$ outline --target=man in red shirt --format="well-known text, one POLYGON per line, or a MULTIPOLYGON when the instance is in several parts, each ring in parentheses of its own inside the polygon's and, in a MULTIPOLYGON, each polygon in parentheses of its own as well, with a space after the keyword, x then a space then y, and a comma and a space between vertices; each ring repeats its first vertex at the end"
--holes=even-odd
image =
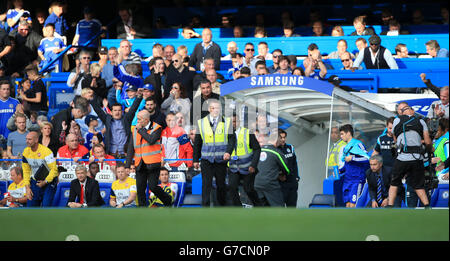
POLYGON ((59 149, 57 153, 57 158, 62 158, 73 159, 74 163, 81 159, 88 159, 89 153, 88 149, 84 146, 79 144, 79 142, 78 137, 74 134, 71 133, 67 135, 66 140, 66 145, 65 145, 60 148, 59 149))
MULTIPOLYGON (((92 149, 93 154, 89 159, 89 163, 94 162, 97 158, 99 162, 100 163, 104 163, 103 162, 105 159, 110 160, 110 159, 115 160, 115 158, 113 156, 106 154, 104 146, 101 144, 95 144, 92 149)), ((115 166, 117 162, 113 161, 106 161, 106 163, 110 166, 115 166)), ((100 169, 103 169, 103 164, 100 167, 100 169)))

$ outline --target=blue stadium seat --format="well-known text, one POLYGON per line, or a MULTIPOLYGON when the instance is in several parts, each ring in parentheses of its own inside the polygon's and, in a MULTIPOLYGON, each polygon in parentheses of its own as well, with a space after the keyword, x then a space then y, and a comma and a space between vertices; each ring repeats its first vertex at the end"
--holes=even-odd
POLYGON ((100 192, 101 196, 103 199, 105 204, 103 205, 109 206, 110 195, 111 191, 111 187, 112 183, 105 183, 101 182, 103 183, 99 183, 100 192))
POLYGON ((334 195, 324 194, 315 194, 313 197, 312 201, 309 205, 309 208, 328 208, 335 207, 336 205, 335 197, 334 195))
POLYGON ((2 181, 4 180, 0 181, 0 200, 3 200, 4 199, 4 195, 3 194, 7 192, 8 186, 8 181, 2 181))
POLYGON ((449 201, 449 184, 439 184, 437 188, 433 191, 430 201, 430 206, 433 207, 448 207, 449 201))
POLYGON ((200 173, 192 178, 192 194, 202 195, 202 177, 200 173))
POLYGON ((52 206, 57 207, 66 207, 68 200, 70 192, 70 182, 60 182, 59 184, 58 182, 57 188, 53 201, 52 206))

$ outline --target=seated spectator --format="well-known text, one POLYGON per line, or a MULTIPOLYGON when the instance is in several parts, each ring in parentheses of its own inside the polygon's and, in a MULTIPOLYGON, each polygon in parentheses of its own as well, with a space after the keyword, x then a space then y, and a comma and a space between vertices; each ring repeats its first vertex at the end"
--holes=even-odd
MULTIPOLYGON (((163 191, 169 195, 173 203, 175 199, 178 192, 178 185, 175 183, 170 183, 169 180, 169 172, 166 168, 162 167, 160 170, 160 173, 159 178, 160 182, 159 186, 163 189, 163 191)), ((164 205, 160 199, 156 197, 154 193, 149 190, 149 207, 164 207, 164 205)))
POLYGON ((267 37, 267 33, 265 29, 263 28, 265 27, 256 26, 258 27, 255 27, 254 37, 257 38, 263 38, 267 37))
POLYGON ((69 133, 66 138, 65 140, 67 144, 59 148, 57 154, 57 158, 70 159, 74 159, 72 160, 76 163, 81 159, 88 159, 89 157, 89 150, 79 142, 79 140, 75 134, 69 133))
POLYGON ((288 22, 283 25, 283 29, 284 37, 297 37, 302 36, 294 33, 294 23, 290 21, 291 22, 288 22))
POLYGON ((381 15, 381 24, 385 26, 388 26, 390 21, 394 19, 394 17, 391 10, 387 8, 386 8, 382 10, 381 15))
POLYGON ((281 56, 279 59, 279 69, 274 73, 277 74, 291 74, 291 68, 289 66, 289 58, 288 60, 287 56, 281 56))
POLYGON ((200 34, 199 34, 193 30, 193 28, 189 26, 184 26, 182 29, 182 30, 181 34, 184 39, 199 38, 201 37, 200 34))
POLYGON ((235 27, 234 25, 233 32, 233 37, 236 38, 240 38, 244 37, 244 35, 243 28, 241 26, 237 25, 235 27))
POLYGON ((27 193, 25 184, 23 180, 23 172, 21 167, 13 167, 10 171, 10 178, 13 182, 9 185, 7 191, 8 195, 4 199, 0 201, 0 206, 13 208, 18 207, 22 207, 26 206, 27 202, 27 193))
POLYGON ((96 127, 98 126, 98 117, 90 115, 87 115, 85 119, 85 122, 88 127, 88 131, 85 133, 84 138, 85 141, 84 146, 89 150, 91 150, 93 145, 92 144, 92 140, 94 136, 96 136, 100 139, 98 140, 103 140, 103 136, 101 132, 96 131, 96 127))
MULTIPOLYGON (((339 59, 342 54, 346 52, 348 47, 347 42, 345 39, 342 39, 338 41, 337 46, 337 51, 334 51, 330 53, 327 57, 327 59, 339 59)), ((352 54, 351 53, 351 58, 353 59, 356 57, 352 54)))
MULTIPOLYGON (((48 64, 57 58, 58 54, 63 51, 66 47, 62 39, 54 36, 55 29, 55 25, 49 22, 43 29, 43 33, 45 38, 41 40, 38 49, 38 56, 40 57, 41 61, 39 65, 40 68, 44 68, 48 64)), ((55 63, 46 69, 50 71, 55 70, 55 72, 62 72, 62 58, 60 61, 55 63)))
POLYGON ((87 177, 87 171, 85 165, 79 164, 75 169, 75 173, 77 178, 71 181, 70 187, 70 191, 67 206, 71 208, 97 207, 104 205, 104 202, 101 196, 100 191, 99 184, 97 180, 87 177))
POLYGON ((142 17, 133 15, 130 9, 123 7, 119 7, 118 13, 121 19, 116 25, 117 39, 135 39, 148 38, 150 35, 151 29, 146 20, 142 17))
POLYGON ((384 31, 380 33, 380 35, 395 36, 401 35, 405 35, 410 34, 409 32, 405 30, 401 30, 401 26, 399 22, 393 19, 389 21, 389 27, 388 31, 384 31))
POLYGON ((278 49, 277 49, 272 52, 273 64, 272 66, 268 67, 270 73, 273 73, 277 71, 279 67, 279 59, 283 54, 282 50, 278 49))
POLYGON ((91 41, 91 39, 102 31, 102 25, 100 21, 94 18, 95 17, 94 10, 90 7, 86 6, 83 10, 84 19, 80 20, 77 24, 75 34, 72 43, 73 46, 82 46, 82 48, 90 51, 95 53, 99 46, 99 42, 98 38, 91 41))
MULTIPOLYGON (((175 53, 172 60, 172 67, 167 70, 167 76, 165 82, 165 87, 171 86, 176 82, 180 82, 184 86, 187 97, 192 101, 194 88, 193 81, 196 74, 195 71, 190 70, 188 67, 184 66, 181 55, 175 53)), ((172 91, 170 89, 169 93, 172 91)))
MULTIPOLYGON (((342 70, 351 70, 353 67, 353 61, 351 55, 352 54, 347 51, 340 55, 341 62, 343 66, 341 69, 342 70)), ((361 70, 364 68, 360 66, 356 69, 361 70)))
POLYGON ((339 37, 344 36, 344 34, 343 30, 341 26, 337 26, 333 27, 331 34, 331 36, 335 37, 339 37))
POLYGON ((100 167, 98 163, 96 162, 92 162, 87 166, 89 166, 88 169, 88 175, 86 175, 90 178, 95 179, 96 175, 100 172, 100 167))
MULTIPOLYGON (((163 158, 168 159, 192 159, 193 155, 193 148, 185 131, 182 127, 178 126, 176 120, 176 116, 173 112, 167 113, 166 119, 167 127, 163 131, 161 135, 161 139, 163 158)), ((190 160, 183 161, 167 161, 167 164, 171 167, 178 167, 183 166, 192 167, 192 161, 190 160)))
POLYGON ((297 59, 296 55, 287 55, 286 57, 288 58, 290 70, 292 70, 297 67, 298 60, 297 59))
POLYGON ((327 73, 327 69, 324 63, 323 64, 322 56, 317 45, 313 43, 308 46, 308 57, 303 61, 303 65, 305 69, 305 76, 312 78, 317 79, 323 80, 325 77, 327 73), (319 72, 314 71, 319 68, 319 72))
POLYGON ((246 67, 244 67, 240 69, 240 74, 239 78, 243 78, 250 77, 251 75, 251 73, 250 68, 246 67))
POLYGON ((374 35, 375 33, 372 28, 370 28, 366 27, 366 23, 365 18, 364 16, 359 16, 354 19, 353 24, 355 28, 355 31, 349 35, 352 36, 357 36, 374 35))
MULTIPOLYGON (((93 162, 96 160, 98 160, 98 162, 103 164, 104 160, 115 160, 115 157, 114 157, 110 155, 106 154, 104 146, 101 144, 95 144, 92 149, 92 153, 93 152, 89 159, 89 163, 93 162)), ((116 165, 116 161, 106 161, 107 164, 111 166, 115 166, 116 165)))
POLYGON ((272 55, 269 51, 269 48, 267 43, 265 42, 262 42, 258 43, 258 55, 255 57, 261 60, 273 60, 272 55))
POLYGON ((256 67, 257 75, 263 75, 268 74, 268 69, 267 69, 265 60, 261 60, 256 63, 256 67))
POLYGON ((444 118, 448 119, 449 117, 449 86, 445 86, 441 88, 440 87, 440 91, 439 100, 433 102, 430 107, 427 114, 427 118, 444 118))
POLYGON ((124 163, 118 163, 116 167, 116 172, 117 180, 114 181, 111 186, 110 198, 109 205, 116 208, 131 207, 136 207, 137 201, 137 196, 136 179, 130 178, 126 171, 124 163))
POLYGON ((36 111, 40 115, 46 115, 48 110, 47 101, 48 103, 47 94, 47 90, 45 85, 42 80, 40 75, 39 75, 37 67, 34 65, 28 65, 25 69, 27 76, 33 83, 30 89, 25 92, 23 90, 19 90, 19 93, 22 98, 22 100, 26 101, 29 105, 29 109, 32 111, 36 111))
POLYGON ((227 48, 228 54, 226 56, 222 57, 221 56, 221 60, 231 60, 232 56, 237 53, 238 48, 236 42, 232 41, 231 41, 227 44, 227 48))
POLYGON ((121 58, 119 63, 118 64, 126 65, 131 63, 140 65, 141 61, 141 57, 136 53, 131 51, 132 49, 132 44, 128 40, 124 39, 120 41, 119 50, 119 54, 118 58, 121 58))
POLYGON ((67 81, 67 85, 68 87, 72 87, 74 90, 74 94, 77 95, 81 95, 82 86, 81 85, 81 81, 90 70, 90 63, 92 58, 91 54, 87 51, 85 50, 81 50, 77 56, 76 61, 76 65, 69 75, 67 81))
POLYGON ((292 70, 292 75, 305 76, 305 73, 302 67, 297 67, 292 70))
POLYGON ((166 115, 170 112, 174 113, 181 112, 189 118, 190 118, 190 111, 191 103, 188 97, 187 96, 186 91, 184 87, 181 83, 177 82, 176 82, 172 84, 172 89, 169 96, 163 103, 161 107, 163 113, 166 115))
POLYGON ((426 43, 426 51, 432 58, 447 57, 448 59, 449 55, 449 51, 448 50, 444 48, 440 48, 440 47, 439 43, 435 40, 431 40, 426 43))
POLYGON ((48 148, 52 151, 54 156, 56 157, 59 146, 59 144, 57 140, 52 139, 52 135, 53 125, 49 122, 44 122, 40 124, 40 130, 39 143, 48 148))
POLYGON ((27 147, 26 138, 29 132, 27 131, 26 126, 26 116, 23 114, 17 114, 15 120, 15 124, 17 128, 17 131, 16 131, 9 133, 7 143, 7 154, 8 158, 13 159, 20 159, 22 158, 22 154, 25 148, 27 147))
POLYGON ((440 12, 441 10, 441 17, 442 19, 441 24, 448 25, 449 23, 449 11, 447 6, 442 6, 440 12))
POLYGON ((93 63, 90 67, 90 73, 85 75, 81 82, 82 88, 89 88, 93 90, 94 94, 94 99, 100 106, 103 102, 103 100, 107 98, 108 90, 106 84, 106 80, 102 79, 100 75, 102 70, 101 66, 97 63, 93 63))
POLYGON ((35 130, 39 130, 40 128, 37 124, 33 124, 33 123, 29 117, 25 114, 24 107, 22 104, 17 104, 14 114, 9 118, 6 126, 9 131, 16 131, 17 129, 17 125, 16 127, 15 120, 17 115, 21 114, 25 115, 26 119, 26 128, 28 131, 35 130))
POLYGON ((325 33, 324 26, 322 21, 318 20, 319 21, 315 21, 312 26, 313 35, 311 36, 329 36, 329 35, 325 33))
MULTIPOLYGON (((216 71, 214 68, 213 58, 206 58, 204 62, 204 71, 203 69, 201 73, 195 75, 193 80, 194 90, 197 90, 199 85, 202 80, 207 79, 207 77, 206 72, 209 71, 213 70, 216 71)), ((216 72, 218 81, 224 81, 225 77, 222 75, 216 72)), ((245 66, 245 62, 243 61, 241 68, 245 66)), ((241 54, 235 54, 238 56, 241 54)))
POLYGON ((251 72, 251 75, 256 75, 256 68, 255 66, 257 61, 259 61, 259 59, 254 56, 255 52, 255 48, 253 44, 251 43, 246 43, 244 51, 245 56, 244 63, 244 67, 246 67, 250 68, 251 72))
POLYGON ((394 58, 410 58, 409 54, 408 54, 409 52, 407 48, 406 44, 400 43, 398 44, 397 44, 395 48, 396 54, 395 53, 394 58))
POLYGON ((366 69, 398 69, 398 66, 390 51, 386 48, 380 45, 381 43, 381 38, 377 35, 372 35, 369 39, 370 47, 366 47, 365 49, 361 50, 359 55, 358 55, 353 64, 353 68, 357 69, 356 68, 360 66, 362 62, 364 62, 366 69))
POLYGON ((355 53, 356 58, 359 54, 359 52, 367 47, 367 42, 365 38, 359 37, 361 38, 358 38, 355 42, 355 44, 358 50, 359 51, 355 53))
POLYGON ((209 58, 213 58, 214 62, 214 67, 216 70, 220 70, 220 60, 222 52, 219 45, 212 41, 212 33, 210 28, 204 28, 202 32, 202 42, 198 43, 195 47, 190 57, 189 66, 193 67, 197 70, 202 70, 201 66, 204 59, 209 58))

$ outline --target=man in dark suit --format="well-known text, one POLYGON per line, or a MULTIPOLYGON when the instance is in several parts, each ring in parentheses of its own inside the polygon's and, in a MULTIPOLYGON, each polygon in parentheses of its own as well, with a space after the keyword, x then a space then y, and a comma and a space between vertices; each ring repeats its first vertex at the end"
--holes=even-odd
MULTIPOLYGON (((388 194, 391 181, 392 177, 392 168, 383 165, 383 159, 381 155, 373 155, 369 160, 370 165, 370 169, 366 170, 366 178, 367 180, 370 199, 371 199, 367 207, 377 208, 386 206, 388 202, 388 194)), ((395 203, 395 207, 401 207, 402 196, 397 196, 395 203)))
POLYGON ((194 67, 198 71, 203 71, 201 67, 202 64, 205 58, 214 58, 214 66, 216 70, 220 70, 220 61, 222 54, 221 49, 219 45, 212 41, 212 33, 209 28, 205 28, 202 32, 202 41, 195 46, 192 54, 189 61, 189 66, 194 67))
POLYGON ((71 181, 70 192, 68 201, 67 206, 71 208, 93 207, 97 207, 101 206, 105 204, 100 194, 99 183, 94 179, 87 177, 87 168, 83 165, 78 165, 75 170, 77 178, 71 181))

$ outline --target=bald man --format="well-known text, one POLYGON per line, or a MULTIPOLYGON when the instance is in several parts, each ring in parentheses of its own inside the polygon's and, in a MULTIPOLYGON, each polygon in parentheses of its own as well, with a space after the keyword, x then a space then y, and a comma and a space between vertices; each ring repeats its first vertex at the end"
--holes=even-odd
POLYGON ((79 144, 79 142, 78 138, 75 134, 69 133, 66 137, 66 145, 65 145, 58 149, 57 156, 57 158, 60 158, 73 159, 74 162, 78 162, 78 160, 83 159, 87 159, 88 157, 89 150, 84 146, 79 144))
POLYGON ((185 89, 186 93, 188 97, 192 103, 193 91, 193 80, 196 73, 193 71, 189 70, 189 68, 183 65, 183 59, 181 55, 177 53, 172 56, 172 66, 168 68, 167 73, 166 79, 164 87, 166 93, 170 93, 172 86, 175 82, 180 82, 185 89))
POLYGON ((235 53, 236 55, 237 49, 238 51, 237 43, 233 41, 232 41, 227 44, 227 50, 229 54, 221 58, 221 60, 231 60, 232 57, 235 53))
POLYGON ((220 61, 222 52, 220 46, 216 44, 216 43, 212 41, 212 33, 209 28, 205 28, 202 32, 202 42, 198 43, 195 47, 193 52, 190 58, 189 66, 193 67, 198 71, 202 70, 202 63, 205 58, 214 58, 215 70, 220 70, 220 61))

